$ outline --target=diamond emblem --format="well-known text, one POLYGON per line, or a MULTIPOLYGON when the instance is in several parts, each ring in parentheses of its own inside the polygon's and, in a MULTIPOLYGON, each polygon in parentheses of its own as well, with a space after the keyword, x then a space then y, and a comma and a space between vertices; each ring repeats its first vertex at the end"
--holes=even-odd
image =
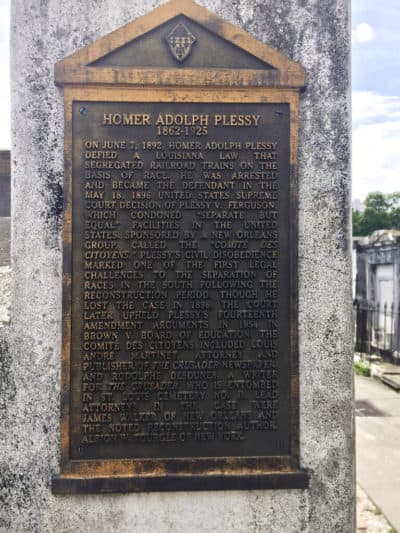
POLYGON ((177 61, 182 62, 188 57, 192 49, 192 45, 196 42, 196 38, 188 29, 183 23, 178 23, 174 28, 167 36, 166 39, 169 45, 170 51, 177 61))

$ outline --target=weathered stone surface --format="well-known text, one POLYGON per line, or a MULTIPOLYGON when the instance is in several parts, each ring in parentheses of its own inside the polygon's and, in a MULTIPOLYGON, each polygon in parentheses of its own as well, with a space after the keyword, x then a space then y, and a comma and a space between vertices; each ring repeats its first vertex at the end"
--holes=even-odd
POLYGON ((301 416, 301 463, 312 475, 309 491, 250 491, 57 497, 50 493, 50 477, 58 471, 61 286, 60 226, 62 210, 63 140, 62 92, 53 84, 53 66, 56 61, 159 5, 158 1, 119 0, 55 1, 15 0, 12 4, 12 44, 13 232, 12 324, 6 356, 6 386, 1 388, 0 531, 99 531, 270 531, 274 533, 321 532, 351 532, 354 527, 354 494, 351 335, 351 295, 349 241, 349 41, 347 0, 289 0, 283 3, 272 0, 203 0, 199 3, 306 66, 308 87, 301 99, 300 134, 300 212, 299 265, 301 416))

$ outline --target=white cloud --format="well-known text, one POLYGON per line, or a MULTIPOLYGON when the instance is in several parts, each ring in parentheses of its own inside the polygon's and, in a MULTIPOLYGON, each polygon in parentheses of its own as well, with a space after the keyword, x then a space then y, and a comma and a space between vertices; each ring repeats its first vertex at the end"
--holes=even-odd
POLYGON ((354 92, 353 97, 353 197, 364 199, 368 192, 377 191, 388 193, 400 190, 400 97, 390 97, 371 92, 354 92))
POLYGON ((0 81, 1 79, 0 88, 0 149, 9 149, 11 144, 10 137, 10 99, 9 76, 9 25, 10 21, 9 6, 9 0, 0 0, 0 81))
POLYGON ((365 43, 370 41, 375 38, 375 32, 373 28, 367 23, 363 22, 364 23, 359 23, 356 27, 352 32, 353 43, 365 43))
POLYGON ((10 132, 10 98, 9 75, 9 69, 8 64, 0 64, 0 79, 4 81, 0 85, 0 149, 10 149, 11 145, 10 132))

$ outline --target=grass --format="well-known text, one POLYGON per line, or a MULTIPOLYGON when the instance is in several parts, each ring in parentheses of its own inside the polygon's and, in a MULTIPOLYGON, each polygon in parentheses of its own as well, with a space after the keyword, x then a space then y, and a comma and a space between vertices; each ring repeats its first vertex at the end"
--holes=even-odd
POLYGON ((355 361, 354 364, 355 373, 358 375, 367 376, 365 377, 370 377, 371 373, 370 368, 370 364, 362 361, 355 361))

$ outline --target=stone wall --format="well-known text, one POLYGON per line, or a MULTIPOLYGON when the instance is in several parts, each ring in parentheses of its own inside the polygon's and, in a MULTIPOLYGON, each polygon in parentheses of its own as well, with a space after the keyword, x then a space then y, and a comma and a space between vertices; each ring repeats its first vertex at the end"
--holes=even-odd
POLYGON ((358 351, 377 352, 394 364, 400 364, 400 230, 378 230, 366 237, 358 237, 356 248, 356 288, 355 301, 356 323, 356 343, 358 351))
POLYGON ((0 480, 0 530, 49 532, 168 531, 266 531, 274 533, 352 532, 354 527, 354 495, 351 324, 349 137, 349 5, 347 0, 235 0, 200 0, 201 4, 300 63, 307 69, 307 89, 301 98, 299 200, 299 315, 300 333, 301 465, 310 472, 310 488, 305 490, 156 493, 119 495, 53 496, 50 490, 50 478, 59 469, 59 402, 61 310, 61 236, 63 161, 63 102, 61 90, 53 84, 53 63, 157 6, 159 0, 85 0, 12 1, 12 132, 13 176, 12 324, 7 343, 1 345, 0 423, 1 427, 0 480))

